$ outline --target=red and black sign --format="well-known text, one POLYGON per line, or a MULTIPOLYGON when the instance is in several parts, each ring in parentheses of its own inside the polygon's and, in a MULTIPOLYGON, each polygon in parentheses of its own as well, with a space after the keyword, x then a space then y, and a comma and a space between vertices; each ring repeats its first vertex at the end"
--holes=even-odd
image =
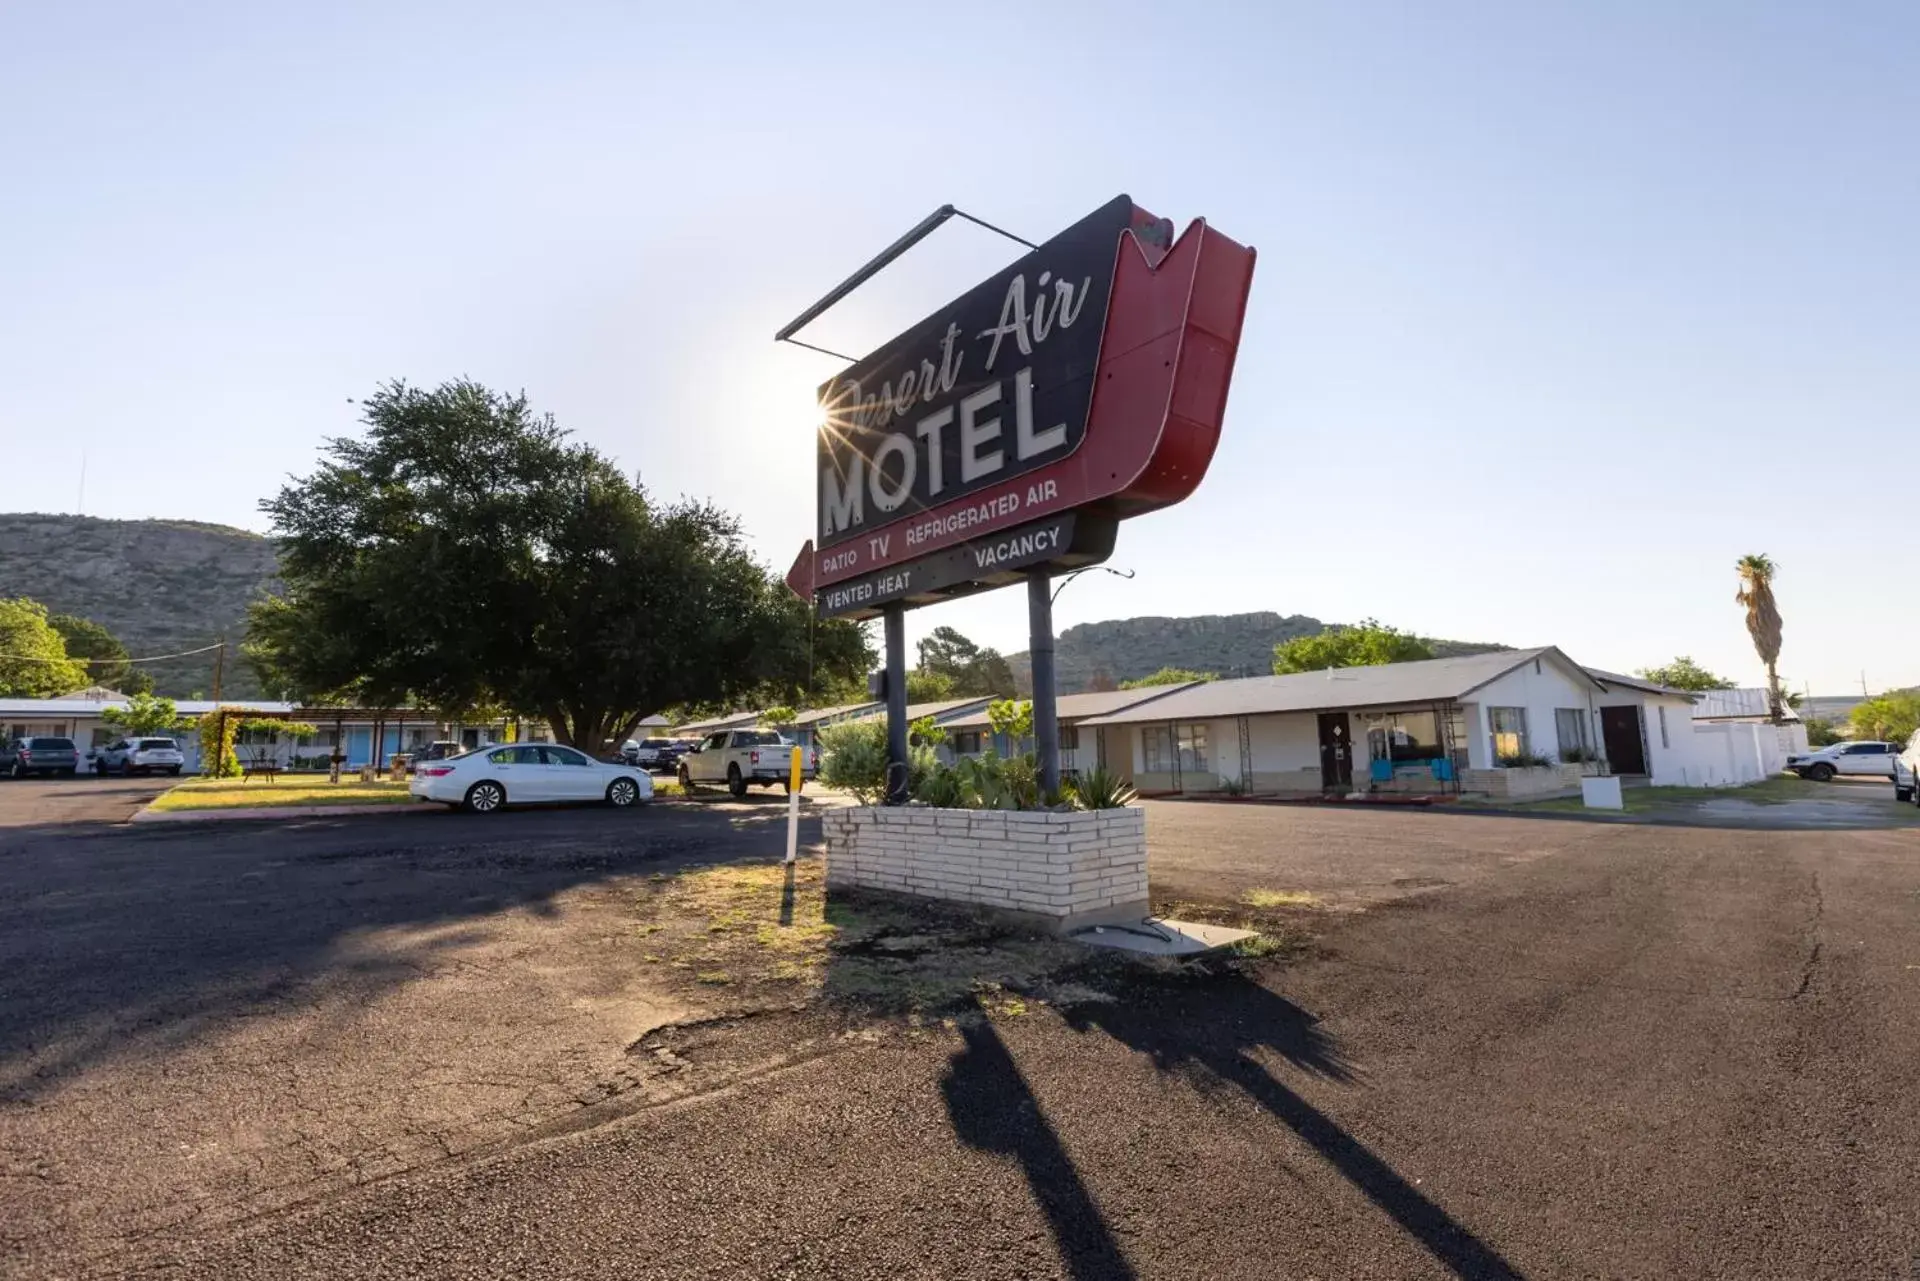
MULTIPOLYGON (((794 591, 822 601, 831 586, 861 580, 880 597, 883 574, 951 548, 974 546, 1020 526, 1075 510, 1104 524, 1181 500, 1199 484, 1216 445, 1254 264, 1254 253, 1196 220, 1175 242, 1169 226, 1122 195, 821 387, 818 529, 787 578, 794 591)), ((887 599, 923 602, 965 587, 953 583, 924 592, 897 584, 887 599)))

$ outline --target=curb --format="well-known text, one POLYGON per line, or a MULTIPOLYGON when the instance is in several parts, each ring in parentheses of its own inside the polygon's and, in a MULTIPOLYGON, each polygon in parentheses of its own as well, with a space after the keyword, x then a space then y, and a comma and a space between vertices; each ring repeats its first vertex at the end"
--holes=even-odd
POLYGON ((136 823, 199 822, 321 817, 366 816, 388 814, 422 814, 430 812, 426 805, 397 802, 383 802, 370 804, 342 805, 189 809, 158 811, 148 807, 134 814, 129 821, 136 823))
MULTIPOLYGON (((137 812, 127 821, 138 823, 217 822, 224 821, 264 821, 287 819, 421 815, 441 813, 446 807, 440 803, 377 802, 368 804, 158 810, 148 807, 137 812)), ((694 799, 676 796, 653 799, 650 806, 667 806, 701 803, 694 799)))

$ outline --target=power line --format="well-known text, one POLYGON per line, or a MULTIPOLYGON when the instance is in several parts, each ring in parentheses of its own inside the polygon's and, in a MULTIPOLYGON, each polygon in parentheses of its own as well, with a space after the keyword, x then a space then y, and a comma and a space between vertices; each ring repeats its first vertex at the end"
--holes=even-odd
POLYGON ((122 658, 72 658, 60 659, 37 656, 0 654, 0 661, 54 663, 67 662, 87 666, 99 665, 108 666, 157 662, 198 655, 225 648, 227 643, 222 641, 192 650, 155 656, 122 658))

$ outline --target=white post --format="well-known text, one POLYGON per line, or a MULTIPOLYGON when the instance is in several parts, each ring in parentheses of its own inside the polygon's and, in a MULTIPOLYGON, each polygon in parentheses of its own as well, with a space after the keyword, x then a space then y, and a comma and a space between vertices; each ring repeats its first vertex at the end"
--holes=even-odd
POLYGON ((788 794, 788 816, 785 864, 794 864, 797 856, 797 832, 799 799, 802 787, 802 748, 797 745, 792 748, 788 794))

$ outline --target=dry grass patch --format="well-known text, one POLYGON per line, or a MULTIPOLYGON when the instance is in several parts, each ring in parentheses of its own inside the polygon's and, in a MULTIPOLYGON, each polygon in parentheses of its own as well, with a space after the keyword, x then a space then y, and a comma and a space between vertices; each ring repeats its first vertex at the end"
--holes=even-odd
POLYGON ((881 895, 826 893, 822 862, 813 858, 794 864, 734 864, 693 867, 678 875, 650 877, 636 904, 646 915, 633 940, 682 980, 706 989, 706 1004, 724 987, 732 1009, 790 1007, 825 1000, 876 1013, 934 1013, 976 1002, 991 1013, 1015 1018, 1046 999, 1051 986, 1071 976, 1080 986, 1099 986, 1103 975, 1121 972, 1131 963, 1124 955, 1021 929, 959 906, 881 895))
POLYGON ((1282 908, 1312 908, 1321 905, 1318 897, 1310 892, 1294 890, 1280 890, 1265 888, 1253 888, 1240 895, 1240 901, 1250 907, 1263 910, 1282 908))

